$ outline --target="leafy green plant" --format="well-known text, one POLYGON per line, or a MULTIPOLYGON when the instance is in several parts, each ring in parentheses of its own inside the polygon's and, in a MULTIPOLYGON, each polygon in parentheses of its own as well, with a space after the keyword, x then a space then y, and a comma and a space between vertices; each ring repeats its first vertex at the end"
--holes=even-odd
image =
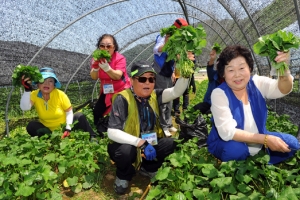
POLYGON ((160 34, 162 36, 167 35, 171 35, 176 31, 177 27, 173 25, 172 26, 164 28, 161 29, 160 34))
POLYGON ((98 182, 109 160, 107 152, 107 147, 108 139, 99 140, 99 144, 89 142, 89 133, 80 131, 73 131, 69 138, 61 139, 61 131, 54 131, 51 135, 47 135, 40 138, 34 137, 30 137, 27 133, 21 132, 13 137, 3 138, 0 142, 0 199, 62 199, 61 190, 63 182, 68 183, 63 185, 75 193, 79 193, 83 190, 98 186, 98 182))
POLYGON ((280 75, 284 75, 284 71, 289 68, 285 62, 281 62, 279 63, 275 62, 275 58, 277 55, 277 51, 286 52, 287 52, 292 48, 299 48, 300 42, 300 38, 295 36, 293 33, 280 30, 272 34, 265 35, 259 38, 257 42, 253 45, 253 49, 256 54, 263 56, 269 56, 271 61, 272 66, 276 69, 279 74, 280 75))
POLYGON ((31 81, 39 83, 40 82, 42 83, 44 80, 40 72, 38 67, 34 66, 27 66, 20 64, 14 69, 12 76, 12 82, 13 86, 18 87, 18 86, 22 86, 22 76, 24 75, 25 78, 29 78, 31 81))
POLYGON ((195 28, 189 25, 187 26, 183 26, 174 30, 173 34, 171 35, 166 43, 163 48, 163 51, 168 53, 168 57, 166 61, 175 60, 176 64, 180 71, 181 77, 190 77, 193 72, 194 74, 194 65, 193 61, 189 60, 187 57, 187 51, 193 52, 196 56, 201 54, 203 49, 206 45, 206 33, 204 29, 201 24, 195 28))
POLYGON ((215 50, 217 54, 220 54, 222 49, 221 50, 221 46, 217 43, 214 43, 213 48, 212 46, 212 50, 215 50))
POLYGON ((108 63, 109 61, 110 63, 111 56, 108 51, 104 50, 97 49, 92 53, 92 57, 95 58, 93 59, 97 61, 101 59, 102 58, 106 59, 108 63))

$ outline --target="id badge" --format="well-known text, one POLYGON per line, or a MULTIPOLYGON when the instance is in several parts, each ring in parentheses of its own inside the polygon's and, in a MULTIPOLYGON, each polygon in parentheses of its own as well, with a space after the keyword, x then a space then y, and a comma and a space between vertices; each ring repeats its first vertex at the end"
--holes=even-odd
POLYGON ((141 138, 145 140, 147 140, 148 143, 152 145, 156 145, 158 144, 157 133, 153 131, 149 131, 151 132, 141 133, 141 138))
POLYGON ((114 93, 114 89, 113 84, 103 84, 103 93, 106 94, 110 93, 114 93))

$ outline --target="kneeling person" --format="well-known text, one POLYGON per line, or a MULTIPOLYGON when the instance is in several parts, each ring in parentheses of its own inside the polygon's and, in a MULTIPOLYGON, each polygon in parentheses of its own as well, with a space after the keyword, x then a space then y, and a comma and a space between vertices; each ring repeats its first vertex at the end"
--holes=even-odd
POLYGON ((138 167, 141 166, 140 173, 151 178, 155 176, 157 171, 161 166, 167 156, 174 152, 176 145, 174 138, 166 137, 160 124, 159 119, 159 105, 163 103, 168 102, 182 95, 188 85, 189 79, 183 78, 179 78, 174 87, 166 89, 158 89, 154 90, 156 73, 150 64, 143 61, 134 64, 131 69, 131 79, 132 87, 121 92, 115 95, 113 99, 113 106, 110 115, 108 129, 108 136, 113 142, 108 145, 108 152, 111 159, 116 163, 116 180, 114 186, 116 193, 121 194, 125 193, 129 182, 135 174, 138 167))

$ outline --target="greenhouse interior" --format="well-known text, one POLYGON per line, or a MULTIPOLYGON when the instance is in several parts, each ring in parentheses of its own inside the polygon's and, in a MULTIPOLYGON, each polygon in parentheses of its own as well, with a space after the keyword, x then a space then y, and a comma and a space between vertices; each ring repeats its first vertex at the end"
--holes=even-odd
MULTIPOLYGON (((108 141, 99 142, 102 152, 95 151, 94 158, 101 155, 101 167, 80 163, 81 168, 67 173, 67 167, 62 168, 62 164, 53 164, 58 158, 58 153, 48 151, 34 162, 41 162, 50 167, 45 169, 31 168, 32 164, 26 164, 31 158, 39 156, 39 150, 23 161, 7 145, 18 144, 12 140, 20 132, 26 134, 26 126, 29 121, 37 118, 36 112, 21 111, 20 100, 25 88, 14 86, 12 76, 17 65, 34 66, 39 68, 52 67, 62 85, 61 90, 67 94, 72 104, 74 112, 88 107, 97 101, 102 80, 93 80, 90 75, 92 53, 98 48, 97 43, 100 36, 104 34, 112 34, 118 43, 118 52, 126 58, 126 70, 130 75, 131 66, 138 61, 146 61, 152 63, 154 58, 153 49, 162 29, 173 25, 176 19, 183 18, 194 28, 202 26, 206 33, 206 44, 199 55, 195 55, 195 77, 200 76, 200 71, 206 69, 212 47, 217 42, 222 49, 232 45, 242 45, 250 50, 254 63, 253 75, 267 76, 277 80, 278 76, 270 76, 271 62, 270 57, 256 54, 253 47, 262 37, 282 30, 300 38, 300 0, 153 0, 149 1, 135 0, 89 0, 81 1, 1 0, 0 47, 0 68, 1 108, 0 112, 2 116, 0 141, 11 140, 1 144, 0 165, 4 167, 0 171, 0 199, 300 199, 299 151, 296 152, 297 157, 281 165, 266 165, 263 160, 259 163, 249 159, 245 163, 231 162, 226 166, 237 169, 225 173, 222 164, 215 164, 216 158, 211 158, 206 166, 202 158, 192 156, 193 150, 182 146, 181 152, 191 157, 181 157, 182 164, 178 162, 176 167, 164 163, 165 170, 153 180, 138 177, 129 183, 132 190, 123 195, 116 195, 113 188, 115 172, 105 148, 108 141), (162 177, 170 168, 175 171, 177 166, 178 170, 166 180, 162 177), (199 161, 202 165, 194 165, 183 163, 186 158, 188 163, 199 161), (13 172, 8 172, 12 168, 16 169, 17 162, 24 163, 13 172), (199 177, 191 172, 202 171, 203 175, 199 177), (42 173, 55 173, 44 179, 42 173), (61 186, 66 179, 70 187, 61 186), (35 178, 29 177, 30 173, 37 174, 35 178), (135 183, 137 179, 148 184, 135 183), (258 171, 266 173, 263 177, 258 171), (113 177, 106 181, 109 174, 113 177), (132 189, 138 187, 138 192, 132 189), (246 166, 255 165, 251 168, 246 166)), ((293 90, 286 96, 276 99, 266 99, 267 107, 274 117, 270 119, 269 126, 280 132, 280 128, 292 127, 291 133, 295 135, 300 126, 300 48, 291 48, 289 69, 293 79, 293 90), (289 122, 277 125, 287 118, 289 122)), ((28 138, 20 146, 22 150, 35 147, 26 147, 25 143, 36 144, 36 139, 30 143, 28 138)), ((207 76, 203 84, 197 85, 197 92, 207 87, 207 76)), ((209 158, 207 150, 200 149, 199 155, 209 158)), ((51 149, 50 145, 45 144, 42 148, 51 149)), ((209 125, 211 114, 206 118, 209 125)), ((84 144, 79 151, 85 151, 84 144)), ((191 103, 195 96, 189 98, 191 103)), ((97 149, 96 144, 91 149, 97 149)), ((63 144, 58 142, 59 147, 63 144)), ((190 146, 196 145, 191 142, 190 146)))

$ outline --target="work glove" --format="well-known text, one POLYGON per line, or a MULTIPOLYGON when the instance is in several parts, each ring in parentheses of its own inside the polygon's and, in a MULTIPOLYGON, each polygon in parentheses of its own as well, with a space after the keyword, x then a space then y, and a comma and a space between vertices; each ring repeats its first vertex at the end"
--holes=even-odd
POLYGON ((64 138, 69 136, 71 131, 70 129, 65 129, 65 130, 62 136, 61 137, 63 140, 64 138))
POLYGON ((26 79, 23 74, 22 78, 21 83, 23 86, 26 92, 31 92, 33 90, 31 84, 30 83, 30 79, 26 80, 26 79))
POLYGON ((141 147, 140 147, 146 158, 144 159, 149 160, 155 160, 156 158, 156 151, 154 147, 146 141, 145 142, 141 147))
POLYGON ((100 65, 99 61, 97 61, 93 59, 92 62, 92 68, 97 69, 99 69, 99 63, 100 65))
POLYGON ((100 58, 99 63, 100 61, 99 66, 102 70, 103 69, 104 72, 108 72, 111 68, 106 59, 101 59, 100 58))

